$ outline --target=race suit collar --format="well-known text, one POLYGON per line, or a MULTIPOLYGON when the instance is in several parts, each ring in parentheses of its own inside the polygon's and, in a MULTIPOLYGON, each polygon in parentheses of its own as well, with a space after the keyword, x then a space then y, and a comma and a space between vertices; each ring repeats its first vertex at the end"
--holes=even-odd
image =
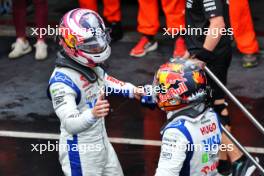
POLYGON ((55 62, 56 66, 59 67, 65 67, 70 68, 80 73, 91 83, 93 83, 97 81, 98 77, 94 70, 90 68, 83 66, 77 63, 66 55, 63 51, 57 53, 57 58, 55 62))
POLYGON ((170 122, 179 117, 185 119, 189 121, 196 122, 194 121, 199 121, 201 117, 200 116, 206 109, 206 107, 204 103, 198 103, 200 104, 190 105, 188 106, 178 110, 168 112, 167 115, 168 122, 170 122))

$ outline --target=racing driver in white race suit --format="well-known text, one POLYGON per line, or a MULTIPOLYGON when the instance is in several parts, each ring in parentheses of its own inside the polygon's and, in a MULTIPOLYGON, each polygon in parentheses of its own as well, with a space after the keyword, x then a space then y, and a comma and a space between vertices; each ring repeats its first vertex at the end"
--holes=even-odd
POLYGON ((205 73, 203 69, 202 62, 191 59, 175 59, 162 65, 156 73, 153 83, 154 86, 159 88, 155 96, 156 100, 155 101, 162 110, 166 111, 168 120, 162 129, 162 143, 159 161, 155 176, 210 176, 217 175, 218 152, 221 141, 221 128, 219 120, 216 114, 211 108, 207 106, 206 100, 207 94, 207 83, 205 73))
POLYGON ((65 14, 62 19, 59 27, 60 33, 59 40, 59 44, 63 49, 58 55, 56 62, 56 67, 49 81, 49 89, 48 93, 51 98, 57 116, 59 117, 61 124, 60 128, 61 132, 59 146, 59 158, 63 171, 66 176, 123 176, 123 172, 115 152, 108 139, 103 118, 109 113, 109 104, 101 92, 102 89, 107 93, 113 92, 116 94, 131 98, 138 96, 136 87, 129 83, 125 83, 107 75, 104 70, 100 65, 104 61, 110 56, 111 50, 109 44, 109 35, 101 18, 96 12, 85 9, 74 9, 65 14), (60 146, 67 146, 66 149, 60 146))

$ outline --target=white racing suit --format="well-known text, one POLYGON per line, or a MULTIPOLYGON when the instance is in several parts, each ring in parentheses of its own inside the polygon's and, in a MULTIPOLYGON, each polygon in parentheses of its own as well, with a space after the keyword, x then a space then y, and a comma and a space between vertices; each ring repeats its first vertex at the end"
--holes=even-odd
POLYGON ((104 118, 97 119, 92 115, 91 111, 95 104, 100 94, 99 91, 105 88, 112 88, 120 90, 125 90, 121 92, 132 99, 134 86, 131 84, 122 82, 112 77, 107 75, 101 67, 92 68, 98 77, 97 81, 95 83, 91 83, 81 74, 73 69, 62 67, 56 67, 50 79, 49 86, 49 91, 56 114, 59 118, 61 123, 60 130, 61 132, 59 144, 59 158, 63 171, 66 176, 123 176, 122 168, 121 167, 116 154, 108 139, 105 127, 104 118))
POLYGON ((162 141, 161 151, 159 161, 155 176, 203 176, 207 175, 210 176, 217 175, 217 171, 218 157, 219 146, 221 142, 221 130, 220 123, 215 112, 210 108, 208 108, 203 112, 199 114, 196 118, 191 118, 183 113, 179 116, 172 112, 168 113, 168 119, 174 116, 172 121, 165 125, 161 133, 163 134, 162 141))

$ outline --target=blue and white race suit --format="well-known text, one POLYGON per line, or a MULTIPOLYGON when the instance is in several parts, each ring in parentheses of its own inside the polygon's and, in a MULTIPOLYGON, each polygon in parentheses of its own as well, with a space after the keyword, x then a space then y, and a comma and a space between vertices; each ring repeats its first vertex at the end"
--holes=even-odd
MULTIPOLYGON (((218 153, 221 142, 221 130, 220 123, 216 114, 211 108, 207 108, 204 112, 199 114, 196 118, 191 118, 185 115, 181 115, 175 118, 169 123, 166 126, 162 131, 162 144, 160 156, 157 170, 155 176, 203 176, 208 175, 210 176, 217 175, 218 153)), ((176 112, 168 112, 168 118, 170 118, 176 112)))
POLYGON ((63 171, 66 176, 123 176, 122 168, 121 167, 116 154, 108 139, 105 127, 104 118, 97 119, 92 115, 91 111, 95 104, 100 94, 100 90, 108 88, 112 88, 116 90, 122 90, 121 93, 128 97, 133 98, 133 92, 134 86, 129 83, 125 83, 107 75, 101 67, 92 68, 99 78, 95 83, 91 83, 80 73, 72 69, 64 67, 56 67, 50 79, 49 86, 49 91, 56 114, 60 120, 61 123, 60 130, 61 131, 59 144, 59 158, 63 171))

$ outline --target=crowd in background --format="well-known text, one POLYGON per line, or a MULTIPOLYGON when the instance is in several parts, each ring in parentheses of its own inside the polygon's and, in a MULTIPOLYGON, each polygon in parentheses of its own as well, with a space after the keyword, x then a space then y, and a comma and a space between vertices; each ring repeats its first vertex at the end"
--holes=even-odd
MULTIPOLYGON (((156 0, 138 0, 139 5, 137 23, 138 21, 137 30, 142 36, 137 43, 131 50, 129 54, 134 57, 144 57, 149 52, 156 50, 158 47, 158 43, 155 37, 160 28, 159 15, 160 4, 166 18, 166 28, 177 28, 185 26, 185 19, 184 15, 185 7, 185 0, 161 0, 161 4, 156 0)), ((257 66, 258 62, 257 56, 259 51, 259 46, 254 29, 248 0, 244 0, 238 1, 234 0, 230 0, 230 5, 229 9, 231 25, 234 31, 234 37, 237 47, 242 54, 243 67, 247 68, 257 66)), ((27 0, 0 0, 1 4, 0 13, 12 12, 13 16, 13 20, 16 32, 16 41, 12 44, 10 53, 8 55, 9 59, 18 58, 32 51, 30 44, 27 39, 26 32, 26 8, 27 0)), ((103 0, 103 11, 102 15, 108 28, 111 28, 111 33, 112 41, 118 41, 123 37, 121 5, 121 0, 103 0)), ((41 28, 46 27, 48 23, 48 0, 31 0, 35 8, 35 23, 36 27, 41 28)), ((35 60, 43 60, 47 58, 48 54, 48 48, 44 37, 38 36, 35 45, 35 60)), ((186 56, 186 48, 184 38, 184 36, 179 36, 175 39, 174 50, 172 54, 173 57, 182 57, 186 56)), ((98 4, 97 0, 79 0, 79 7, 98 11, 98 4)))

